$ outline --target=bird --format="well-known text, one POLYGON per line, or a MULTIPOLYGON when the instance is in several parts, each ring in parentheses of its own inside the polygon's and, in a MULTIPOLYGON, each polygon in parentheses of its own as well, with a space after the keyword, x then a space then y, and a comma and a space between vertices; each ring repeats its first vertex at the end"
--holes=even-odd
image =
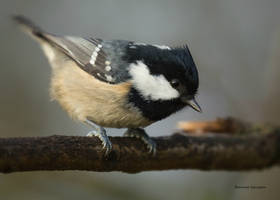
POLYGON ((27 33, 39 43, 51 66, 52 70, 50 89, 50 97, 58 102, 61 106, 73 119, 90 126, 91 130, 87 136, 97 136, 102 143, 106 156, 112 151, 112 145, 104 127, 119 128, 127 128, 123 136, 140 138, 147 146, 148 153, 156 154, 156 144, 145 131, 144 128, 173 114, 186 107, 190 107, 201 113, 201 108, 195 99, 199 85, 198 71, 187 44, 179 47, 172 47, 164 45, 149 44, 126 40, 104 40, 99 38, 57 35, 47 32, 23 15, 17 15, 12 17, 23 29, 27 33))

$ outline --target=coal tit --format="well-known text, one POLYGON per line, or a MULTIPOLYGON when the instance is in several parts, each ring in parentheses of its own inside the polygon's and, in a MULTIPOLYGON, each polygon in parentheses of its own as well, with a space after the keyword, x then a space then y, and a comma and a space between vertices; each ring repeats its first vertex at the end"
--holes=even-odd
POLYGON ((87 135, 99 137, 107 154, 111 151, 112 145, 103 127, 126 128, 125 136, 137 137, 143 140, 148 146, 150 152, 156 153, 156 144, 145 132, 143 128, 172 114, 187 106, 191 107, 197 111, 202 111, 194 98, 197 92, 199 84, 198 72, 190 52, 187 46, 177 48, 173 48, 166 46, 146 44, 122 40, 104 40, 96 38, 87 38, 68 36, 59 36, 45 32, 28 19, 22 16, 15 16, 14 19, 32 36, 38 41, 47 57, 52 69, 51 87, 50 92, 53 99, 57 100, 66 111, 75 119, 91 126, 93 130, 87 135))

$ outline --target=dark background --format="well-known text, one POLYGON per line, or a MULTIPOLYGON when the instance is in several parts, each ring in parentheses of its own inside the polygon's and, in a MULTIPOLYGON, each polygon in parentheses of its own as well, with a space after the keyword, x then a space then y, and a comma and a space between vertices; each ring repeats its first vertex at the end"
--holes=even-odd
MULTIPOLYGON (((0 137, 27 136, 44 136, 56 134, 75 135, 85 135, 90 130, 81 124, 72 121, 56 102, 50 102, 48 94, 48 88, 50 76, 50 68, 46 59, 37 44, 21 32, 9 18, 11 14, 23 14, 29 17, 52 33, 97 37, 108 39, 124 39, 150 43, 171 45, 172 46, 188 44, 200 72, 200 86, 198 100, 203 110, 202 114, 186 109, 170 117, 147 128, 151 136, 171 134, 175 129, 178 121, 187 120, 211 120, 217 117, 232 116, 251 121, 266 121, 279 124, 280 109, 279 105, 280 95, 279 87, 280 57, 280 0, 210 0, 175 0, 171 1, 157 0, 108 0, 98 1, 50 0, 46 1, 32 0, 0 0, 0 88, 1 92, 0 103, 0 137)), ((184 170, 141 173, 137 174, 81 172, 76 171, 66 172, 34 172, 0 175, 0 199, 8 200, 13 199, 29 200, 46 199, 187 199, 279 199, 280 176, 278 167, 262 171, 244 172, 205 172, 194 170, 184 170), (244 186, 251 185, 266 186, 266 189, 257 190, 235 189, 235 185, 244 186)), ((125 130, 109 129, 109 135, 119 135, 125 130)))

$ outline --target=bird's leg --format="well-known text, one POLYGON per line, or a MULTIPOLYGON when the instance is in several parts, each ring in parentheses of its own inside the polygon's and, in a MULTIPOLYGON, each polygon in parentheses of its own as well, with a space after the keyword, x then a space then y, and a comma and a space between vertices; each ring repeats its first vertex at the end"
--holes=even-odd
POLYGON ((124 134, 124 136, 129 137, 135 137, 140 139, 146 144, 149 151, 149 153, 153 154, 154 156, 156 153, 156 144, 147 134, 144 129, 138 128, 129 128, 124 134))
POLYGON ((87 135, 89 137, 96 136, 101 140, 103 147, 105 150, 105 154, 106 156, 111 152, 112 148, 112 144, 107 135, 106 136, 106 131, 103 127, 95 125, 92 121, 88 120, 86 120, 85 123, 90 126, 90 127, 94 129, 95 130, 90 131, 87 135))

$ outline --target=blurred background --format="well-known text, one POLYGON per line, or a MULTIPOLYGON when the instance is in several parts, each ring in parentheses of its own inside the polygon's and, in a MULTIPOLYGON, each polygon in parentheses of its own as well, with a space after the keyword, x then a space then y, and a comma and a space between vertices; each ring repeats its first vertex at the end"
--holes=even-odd
MULTIPOLYGON (((106 39, 122 39, 174 46, 188 44, 200 73, 200 86, 198 100, 203 110, 202 115, 186 109, 170 117, 147 128, 148 133, 153 136, 170 134, 175 131, 177 122, 184 120, 211 120, 217 117, 233 116, 251 121, 265 121, 279 124, 280 110, 279 104, 280 98, 280 0, 211 0, 144 0, 140 1, 132 0, 87 0, 81 1, 67 0, 0 0, 0 66, 0 137, 31 136, 46 136, 55 134, 84 135, 90 130, 85 126, 71 120, 58 104, 49 100, 48 89, 50 74, 50 67, 39 46, 27 36, 23 34, 9 18, 11 14, 24 14, 52 33, 99 37, 106 39)), ((275 167, 264 171, 241 172, 225 172, 186 170, 147 172, 136 174, 84 172, 75 171, 59 172, 29 172, 4 175, 0 174, 0 199, 7 200, 19 199, 24 200, 43 199, 134 199, 203 199, 207 200, 218 199, 279 199, 280 169, 275 167), (235 189, 235 185, 261 185, 267 188, 259 190, 235 189)), ((108 129, 108 135, 121 135, 124 130, 108 129)))

